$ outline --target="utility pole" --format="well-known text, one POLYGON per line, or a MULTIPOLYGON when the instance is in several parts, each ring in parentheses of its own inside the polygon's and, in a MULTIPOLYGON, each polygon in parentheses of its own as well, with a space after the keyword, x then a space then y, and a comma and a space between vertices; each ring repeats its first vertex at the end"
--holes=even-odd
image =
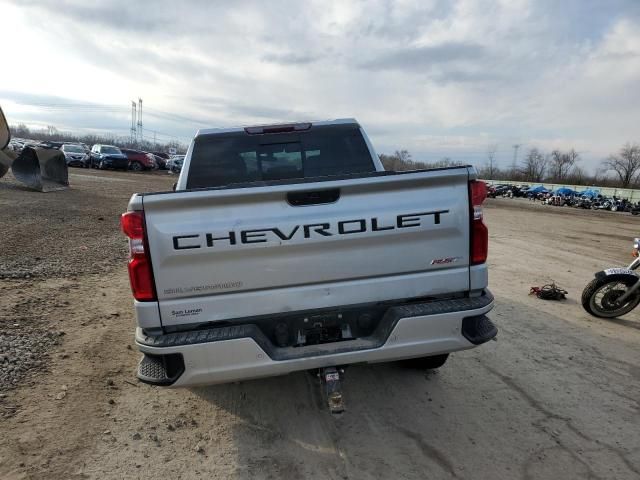
POLYGON ((143 101, 140 97, 138 100, 138 122, 137 122, 139 141, 141 145, 143 142, 143 132, 142 111, 142 105, 143 101))
POLYGON ((131 101, 131 119, 130 138, 130 142, 133 146, 136 142, 137 138, 136 119, 137 120, 136 106, 136 102, 135 101, 131 101))

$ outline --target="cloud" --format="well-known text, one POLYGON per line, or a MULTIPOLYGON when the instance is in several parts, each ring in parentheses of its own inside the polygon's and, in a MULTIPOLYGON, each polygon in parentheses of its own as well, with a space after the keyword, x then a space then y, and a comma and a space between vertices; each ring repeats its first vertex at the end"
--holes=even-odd
POLYGON ((271 53, 263 55, 262 58, 264 61, 283 65, 306 65, 317 61, 322 58, 320 55, 315 55, 307 53, 302 53, 288 52, 277 54, 271 53))
POLYGON ((640 4, 639 0, 430 0, 278 1, 240 0, 233 2, 196 0, 185 4, 171 0, 140 2, 116 0, 91 4, 80 0, 0 0, 3 19, 0 41, 9 46, 2 61, 11 74, 3 74, 1 95, 9 117, 75 128, 128 130, 130 100, 144 98, 145 127, 187 138, 199 127, 356 116, 367 129, 379 152, 408 148, 417 160, 442 156, 483 159, 488 144, 499 144, 498 160, 509 165, 514 142, 528 146, 579 146, 586 163, 592 166, 626 141, 639 141, 636 125, 640 99, 640 4), (65 110, 24 105, 55 102, 79 105, 65 110), (118 109, 88 109, 87 104, 119 105, 118 109))
POLYGON ((403 49, 394 49, 393 51, 383 53, 376 58, 364 62, 361 67, 372 70, 399 70, 412 72, 430 70, 436 65, 463 61, 478 60, 486 55, 486 51, 481 45, 461 42, 452 42, 431 46, 414 47, 403 49))

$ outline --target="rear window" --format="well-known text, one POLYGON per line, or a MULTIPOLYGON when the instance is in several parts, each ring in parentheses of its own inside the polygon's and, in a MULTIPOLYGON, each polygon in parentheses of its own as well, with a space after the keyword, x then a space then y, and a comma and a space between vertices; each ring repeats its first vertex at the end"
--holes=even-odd
POLYGON ((63 144, 62 149, 67 152, 78 153, 84 153, 84 151, 81 146, 75 145, 64 145, 63 144))
POLYGON ((376 170, 358 125, 328 125, 326 126, 314 126, 308 131, 289 133, 249 135, 243 131, 229 134, 201 136, 197 138, 193 149, 187 182, 187 189, 215 187, 236 183, 293 179, 371 172, 376 170))
POLYGON ((103 146, 100 148, 100 152, 104 154, 121 154, 121 151, 116 147, 107 146, 103 146))

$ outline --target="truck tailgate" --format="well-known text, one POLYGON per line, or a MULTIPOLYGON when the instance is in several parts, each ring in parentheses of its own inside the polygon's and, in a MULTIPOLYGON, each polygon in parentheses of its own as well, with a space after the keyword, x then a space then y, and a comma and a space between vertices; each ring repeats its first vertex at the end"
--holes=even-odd
POLYGON ((149 194, 142 197, 148 240, 163 326, 223 320, 281 312, 296 311, 466 291, 469 287, 469 227, 468 168, 457 168, 295 184, 149 194))

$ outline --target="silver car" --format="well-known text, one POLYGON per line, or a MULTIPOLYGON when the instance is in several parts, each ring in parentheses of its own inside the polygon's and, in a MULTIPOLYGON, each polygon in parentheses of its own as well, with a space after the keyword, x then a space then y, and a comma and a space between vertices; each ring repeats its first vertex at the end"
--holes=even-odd
POLYGON ((85 150, 81 145, 73 144, 64 144, 60 147, 60 151, 64 153, 67 165, 69 166, 80 167, 88 168, 90 160, 85 150))

